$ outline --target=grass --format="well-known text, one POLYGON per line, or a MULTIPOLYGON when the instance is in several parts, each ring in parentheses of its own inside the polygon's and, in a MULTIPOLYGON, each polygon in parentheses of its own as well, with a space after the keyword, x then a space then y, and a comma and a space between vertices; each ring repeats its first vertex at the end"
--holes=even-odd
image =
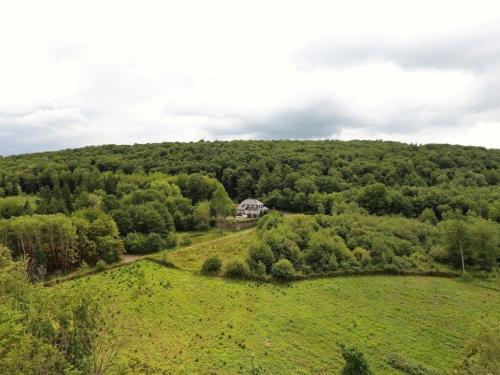
MULTIPOLYGON (((382 276, 344 277, 309 280, 283 285, 228 280, 216 277, 204 277, 180 270, 166 268, 146 260, 46 289, 46 293, 57 293, 63 289, 91 288, 112 320, 118 324, 123 335, 123 345, 117 358, 127 373, 224 374, 248 373, 253 359, 265 374, 294 374, 337 373, 343 364, 336 342, 354 344, 364 353, 375 373, 399 374, 386 363, 387 354, 396 353, 410 361, 441 370, 453 366, 462 353, 464 343, 476 334, 479 321, 487 317, 500 320, 500 293, 496 290, 447 278, 382 276)), ((186 252, 197 256, 185 268, 193 268, 211 250, 193 247, 172 253, 186 252)), ((239 241, 253 235, 249 230, 239 241)))
POLYGON ((181 269, 189 271, 198 271, 205 260, 212 254, 217 254, 225 264, 228 260, 238 259, 245 260, 248 247, 255 235, 255 228, 248 229, 236 232, 225 232, 224 235, 212 233, 204 236, 202 240, 194 242, 191 246, 183 247, 178 250, 160 252, 151 257, 155 259, 162 259, 167 253, 168 260, 181 269))

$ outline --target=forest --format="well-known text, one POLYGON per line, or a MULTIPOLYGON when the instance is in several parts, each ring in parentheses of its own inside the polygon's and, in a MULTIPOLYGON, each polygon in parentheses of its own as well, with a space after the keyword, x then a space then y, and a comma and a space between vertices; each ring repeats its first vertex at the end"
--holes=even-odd
POLYGON ((377 141, 202 141, 194 143, 169 143, 123 146, 109 145, 0 158, 0 316, 0 373, 54 374, 167 373, 183 368, 196 373, 267 373, 255 358, 271 372, 307 370, 303 373, 316 373, 325 368, 341 369, 340 358, 345 361, 344 374, 398 373, 417 374, 474 374, 496 368, 498 329, 498 288, 496 278, 500 256, 500 150, 448 145, 415 145, 377 141), (322 336, 329 343, 341 337, 345 340, 330 350, 334 357, 309 355, 307 363, 279 362, 289 350, 290 337, 276 334, 276 349, 263 352, 257 337, 242 324, 230 361, 218 352, 206 351, 205 345, 192 351, 187 348, 206 337, 212 348, 220 345, 234 322, 218 321, 214 327, 209 318, 227 309, 235 321, 249 318, 256 330, 269 330, 268 320, 255 318, 255 305, 273 317, 280 314, 273 303, 284 296, 286 326, 292 325, 296 311, 304 319, 314 313, 307 306, 322 306, 316 320, 342 326, 337 334, 323 329, 300 336, 319 352, 328 346, 314 339, 322 336), (401 306, 422 319, 432 312, 437 312, 430 335, 452 321, 453 331, 429 345, 392 353, 376 322, 363 320, 383 310, 378 295, 397 288, 402 296, 406 283, 413 296, 403 302, 396 294, 387 300, 391 309, 384 318, 401 349, 421 341, 413 322, 404 336, 399 338, 401 306), (260 199, 270 210, 248 229, 237 231, 236 203, 249 197, 260 199), (469 319, 471 329, 466 331, 450 317, 457 312, 456 297, 461 305, 471 298, 478 303, 460 319, 469 319), (183 339, 195 335, 187 345, 183 353, 148 345, 171 340, 173 331, 183 339), (381 342, 380 350, 350 336, 358 322, 381 342), (480 314, 493 322, 484 328, 474 325, 480 314), (124 255, 149 256, 127 266, 124 255), (345 317, 340 322, 329 312, 334 304, 345 317), (353 311, 347 291, 363 302, 353 311), (444 292, 447 296, 442 311, 434 308, 444 292), (335 286, 333 275, 346 288, 331 294, 335 286), (121 313, 134 325, 119 325, 121 313), (428 281, 422 276, 440 276, 441 281, 428 281), (364 275, 361 281, 347 279, 351 275, 364 275), (396 275, 407 275, 402 285, 396 275), (252 349, 250 361, 245 338, 252 349), (191 326, 205 332, 193 334, 191 326), (137 348, 135 340, 147 340, 137 348), (446 339, 454 344, 447 350, 446 339))
MULTIPOLYGON (((392 142, 366 141, 249 141, 209 142, 202 141, 193 143, 169 143, 123 146, 109 145, 0 158, 0 241, 12 250, 14 257, 28 257, 34 278, 58 271, 68 272, 84 263, 93 265, 102 260, 108 263, 116 262, 122 252, 145 253, 176 246, 176 232, 207 229, 219 219, 232 214, 231 203, 255 196, 269 207, 280 211, 335 216, 334 220, 320 215, 309 231, 323 225, 323 235, 348 242, 348 246, 360 259, 362 250, 370 251, 373 260, 379 262, 383 258, 395 268, 407 266, 409 256, 439 260, 460 267, 453 253, 458 251, 458 242, 477 244, 474 235, 490 239, 466 249, 463 265, 490 270, 496 265, 498 254, 498 224, 500 220, 500 150, 448 145, 410 145, 392 142), (360 236, 339 232, 339 225, 331 222, 353 221, 362 226, 366 215, 391 216, 395 227, 414 227, 429 234, 424 240, 410 240, 400 237, 394 244, 386 234, 377 239, 352 239, 360 236), (218 191, 218 211, 212 197, 218 191), (383 256, 381 248, 391 252, 391 256, 383 256), (430 246, 429 241, 443 246, 430 246)), ((293 242, 302 250, 306 246, 303 239, 293 242)), ((311 269, 329 268, 326 263, 311 269)), ((344 269, 348 262, 341 256, 344 269)))

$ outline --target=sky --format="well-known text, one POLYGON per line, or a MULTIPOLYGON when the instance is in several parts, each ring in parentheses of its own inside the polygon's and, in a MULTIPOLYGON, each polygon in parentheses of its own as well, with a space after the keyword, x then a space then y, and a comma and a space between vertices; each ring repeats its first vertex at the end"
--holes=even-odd
POLYGON ((447 143, 500 148, 500 2, 480 0, 358 1, 277 1, 189 1, 120 0, 92 1, 17 0, 0 2, 0 156, 101 144, 125 144, 176 141, 247 139, 379 139, 415 143, 447 143))

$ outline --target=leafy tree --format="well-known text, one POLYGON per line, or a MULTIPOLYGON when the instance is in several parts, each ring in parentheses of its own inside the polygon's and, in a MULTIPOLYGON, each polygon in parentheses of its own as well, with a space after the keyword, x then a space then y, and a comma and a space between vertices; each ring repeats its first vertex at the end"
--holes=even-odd
POLYGON ((259 274, 261 273, 261 265, 263 265, 265 273, 269 273, 275 261, 275 258, 271 248, 266 244, 262 242, 256 242, 250 246, 248 255, 247 262, 252 272, 259 274))
POLYGON ((366 209, 372 214, 382 215, 390 212, 390 201, 389 194, 385 185, 378 183, 366 187, 362 190, 360 195, 358 199, 358 204, 362 207, 366 209))
POLYGON ((219 273, 222 267, 222 262, 219 257, 215 255, 211 255, 206 259, 201 268, 201 272, 204 274, 209 275, 213 275, 219 273))
POLYGON ((498 374, 500 367, 500 325, 498 320, 488 319, 482 324, 479 334, 467 344, 465 356, 462 362, 452 373, 462 375, 481 375, 498 374))
POLYGON ((342 356, 346 362, 343 368, 341 373, 344 375, 369 375, 373 374, 369 367, 367 362, 362 353, 354 347, 348 347, 342 344, 339 344, 341 351, 342 356))
POLYGON ((250 271, 247 264, 238 260, 234 260, 227 263, 224 269, 224 276, 232 278, 236 278, 245 279, 249 277, 250 273, 250 271))
POLYGON ((233 213, 234 209, 234 205, 233 203, 222 186, 219 186, 215 191, 210 202, 210 207, 213 212, 215 217, 219 224, 220 231, 223 232, 224 227, 227 216, 233 213))
POLYGON ((8 266, 12 263, 12 259, 10 250, 5 246, 1 244, 0 245, 0 269, 4 268, 8 266))
POLYGON ((288 281, 292 280, 295 276, 295 270, 292 263, 287 259, 279 259, 272 267, 271 273, 274 278, 280 281, 288 281))
POLYGON ((461 218, 460 218, 443 221, 440 226, 444 244, 448 257, 452 263, 456 266, 460 265, 464 275, 466 270, 465 266, 466 262, 468 263, 471 256, 470 241, 470 237, 468 236, 467 223, 461 218))
POLYGON ((209 229, 211 216, 210 215, 210 202, 204 201, 196 204, 195 209, 194 207, 193 217, 195 224, 196 229, 201 230, 205 230, 209 229))

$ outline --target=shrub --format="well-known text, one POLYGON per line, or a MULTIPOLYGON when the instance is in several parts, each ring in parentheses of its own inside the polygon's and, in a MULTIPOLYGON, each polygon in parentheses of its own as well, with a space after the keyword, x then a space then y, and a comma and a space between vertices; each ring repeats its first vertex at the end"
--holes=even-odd
POLYGON ((166 244, 165 244, 167 248, 173 248, 177 246, 178 242, 178 237, 177 233, 171 231, 171 232, 168 233, 166 240, 166 244))
POLYGON ((293 279, 295 275, 295 270, 292 264, 289 260, 285 259, 281 259, 275 263, 272 268, 272 274, 274 278, 280 281, 288 281, 293 279))
POLYGON ((357 259, 358 262, 365 266, 369 265, 371 262, 371 256, 369 252, 369 251, 362 247, 356 247, 352 252, 353 256, 357 259))
POLYGON ((252 264, 251 269, 251 273, 258 278, 261 278, 266 276, 266 266, 260 261, 255 264, 252 264))
POLYGON ((96 240, 96 245, 99 250, 101 258, 103 259, 108 263, 113 263, 119 261, 120 256, 123 252, 123 243, 121 239, 108 236, 103 237, 98 237, 96 240))
POLYGON ((10 249, 5 246, 0 244, 0 269, 6 267, 12 263, 12 259, 10 249))
POLYGON ((128 252, 141 254, 151 252, 157 251, 161 249, 165 246, 165 242, 159 234, 153 232, 146 235, 146 234, 134 232, 129 232, 124 241, 125 247, 128 252))
POLYGON ((149 252, 158 251, 162 249, 165 245, 165 242, 159 234, 153 232, 148 234, 146 239, 145 246, 146 250, 149 252))
POLYGON ((222 266, 222 262, 219 257, 215 255, 210 255, 205 261, 202 266, 201 271, 204 274, 216 274, 221 270, 222 266))
POLYGON ((271 268, 275 260, 275 258, 271 248, 267 244, 260 242, 252 244, 249 250, 248 263, 252 271, 252 272, 256 273, 258 267, 261 267, 257 264, 262 263, 265 267, 265 273, 271 272, 271 268))
POLYGON ((99 271, 105 270, 106 268, 106 264, 103 259, 99 260, 96 264, 96 269, 99 271))
POLYGON ((348 347, 342 344, 339 344, 341 351, 341 353, 346 363, 343 368, 341 373, 344 375, 371 375, 373 374, 369 367, 367 362, 363 354, 354 347, 348 347))
POLYGON ((396 353, 390 353, 387 357, 387 363, 393 368, 401 371, 409 375, 436 375, 438 374, 436 370, 428 368, 420 364, 413 363, 407 360, 396 353))
POLYGON ((405 257, 394 256, 392 259, 392 262, 395 267, 399 270, 407 270, 412 268, 413 266, 413 264, 405 257))
POLYGON ((127 251, 127 252, 134 253, 144 253, 145 251, 146 235, 142 233, 133 232, 129 232, 131 233, 128 233, 124 240, 124 244, 127 251))
POLYGON ((224 271, 224 275, 228 277, 234 278, 245 279, 249 277, 250 273, 249 267, 246 263, 242 262, 239 260, 233 260, 227 264, 224 271))

